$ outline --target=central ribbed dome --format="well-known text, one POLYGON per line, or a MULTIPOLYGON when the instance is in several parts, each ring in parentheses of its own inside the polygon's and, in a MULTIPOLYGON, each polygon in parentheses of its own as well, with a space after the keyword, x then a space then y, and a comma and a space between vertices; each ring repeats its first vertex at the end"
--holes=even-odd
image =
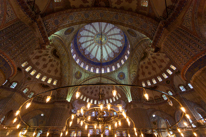
POLYGON ((129 54, 129 43, 126 36, 123 31, 119 29, 119 28, 112 24, 101 22, 96 22, 94 23, 88 24, 79 30, 75 36, 71 46, 71 50, 73 57, 78 64, 82 67, 92 72, 99 73, 105 73, 110 72, 115 70, 125 63, 125 62, 128 58, 129 54))

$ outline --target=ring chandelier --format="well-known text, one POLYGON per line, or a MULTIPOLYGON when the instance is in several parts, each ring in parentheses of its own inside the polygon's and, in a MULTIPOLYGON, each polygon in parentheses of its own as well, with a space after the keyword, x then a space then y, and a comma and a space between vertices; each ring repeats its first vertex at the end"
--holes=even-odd
MULTIPOLYGON (((95 129, 96 128, 102 129, 101 133, 101 137, 103 137, 103 133, 105 132, 105 129, 116 131, 117 126, 120 130, 122 121, 126 121, 128 125, 128 137, 132 134, 133 135, 138 136, 138 132, 141 137, 144 137, 144 132, 148 131, 152 131, 156 137, 160 132, 168 132, 168 136, 172 136, 169 131, 175 132, 176 130, 182 136, 184 136, 182 129, 192 131, 194 136, 197 136, 196 129, 190 125, 186 123, 189 128, 180 128, 176 125, 185 117, 189 120, 190 118, 189 114, 186 113, 187 111, 179 101, 175 97, 168 94, 162 91, 152 89, 143 87, 137 85, 121 84, 83 84, 81 85, 72 85, 60 87, 48 90, 40 93, 25 101, 19 108, 16 112, 13 121, 14 127, 10 126, 4 126, 5 129, 15 129, 20 130, 18 135, 26 135, 28 130, 29 129, 34 130, 33 137, 37 136, 37 129, 49 128, 46 134, 47 137, 50 135, 50 131, 53 129, 59 128, 61 132, 60 133, 60 137, 68 135, 68 129, 72 129, 73 120, 76 116, 77 123, 81 126, 84 124, 86 131, 89 128, 95 129), (102 103, 95 105, 89 103, 84 107, 77 111, 76 115, 72 114, 66 121, 64 126, 31 126, 24 121, 21 116, 21 112, 22 108, 28 109, 32 104, 34 98, 40 95, 45 93, 50 92, 50 95, 46 98, 45 102, 47 103, 51 100, 52 96, 52 91, 59 89, 75 87, 78 87, 78 91, 76 93, 76 98, 80 97, 81 92, 79 90, 80 87, 89 86, 98 86, 96 85, 103 86, 113 86, 114 88, 112 92, 115 97, 117 94, 117 90, 116 92, 115 86, 125 86, 142 88, 145 99, 149 100, 149 96, 145 89, 147 89, 162 93, 166 95, 168 99, 168 104, 173 106, 172 99, 176 101, 179 105, 179 109, 183 112, 181 117, 179 121, 178 121, 173 125, 167 128, 151 128, 137 129, 134 122, 126 113, 123 109, 121 105, 116 106, 109 104, 105 105, 102 103), (96 113, 93 118, 92 113, 96 113), (115 111, 117 115, 113 115, 115 111)), ((99 95, 101 101, 102 99, 101 95, 99 95)), ((89 132, 87 136, 90 136, 89 132)), ((114 137, 118 135, 114 134, 114 137)))

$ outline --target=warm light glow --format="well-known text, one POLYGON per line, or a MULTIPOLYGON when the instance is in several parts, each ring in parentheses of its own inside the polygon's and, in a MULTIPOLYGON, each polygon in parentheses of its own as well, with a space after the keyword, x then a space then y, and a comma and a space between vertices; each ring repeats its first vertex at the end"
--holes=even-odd
POLYGON ((146 100, 149 100, 149 96, 146 92, 144 95, 144 96, 146 100))
POLYGON ((113 96, 116 96, 117 95, 117 91, 114 89, 112 92, 113 96))
POLYGON ((116 137, 117 137, 116 133, 115 136, 116 137))
POLYGON ((101 127, 101 123, 99 126, 100 130, 102 126, 101 127))
POLYGON ((28 109, 30 107, 31 103, 32 102, 28 102, 26 105, 26 109, 28 109))
POLYGON ((183 122, 184 125, 187 126, 188 126, 187 122, 183 122))
POLYGON ((195 132, 192 133, 194 134, 192 135, 197 136, 197 133, 195 132))
POLYGON ((46 135, 48 137, 50 133, 48 131, 46 135))
POLYGON ((136 128, 134 126, 134 130, 136 133, 136 128))
POLYGON ((16 127, 18 130, 21 125, 22 124, 20 124, 19 123, 16 127))
POLYGON ((137 132, 135 132, 135 136, 138 136, 137 132))
POLYGON ((128 137, 130 137, 130 134, 128 134, 128 137))
POLYGON ((76 137, 76 133, 75 132, 74 137, 76 137))
POLYGON ((86 131, 88 127, 88 126, 86 123, 85 128, 86 131))
POLYGON ((22 134, 21 130, 19 133, 19 136, 23 135, 22 134))
POLYGON ((62 133, 61 131, 60 137, 64 134, 62 133))
POLYGON ((75 116, 76 115, 72 114, 71 119, 73 120, 75 116))
POLYGON ((46 101, 47 104, 51 99, 51 96, 47 96, 46 101))
POLYGON ((190 118, 189 114, 185 114, 185 115, 189 120, 190 118))
POLYGON ((122 113, 122 114, 124 117, 125 118, 126 118, 126 114, 124 110, 122 113))
POLYGON ((89 109, 91 105, 90 103, 87 103, 87 108, 89 109))
POLYGON ((115 127, 117 127, 117 122, 115 122, 115 127))
POLYGON ((107 105, 108 110, 110 110, 111 106, 112 105, 108 104, 107 105))
POLYGON ((103 137, 103 134, 101 134, 101 137, 103 137))
POLYGON ((90 134, 88 132, 88 137, 90 137, 90 134))
POLYGON ((182 133, 180 133, 182 137, 184 137, 184 134, 182 133))
POLYGON ((65 134, 67 137, 68 133, 68 129, 65 134))
POLYGON ((182 132, 181 131, 178 127, 177 130, 178 132, 182 132))
POLYGON ((144 135, 145 134, 141 133, 141 137, 144 137, 144 135))
POLYGON ((121 121, 119 119, 118 124, 119 122, 119 126, 121 126, 121 121))
POLYGON ((16 116, 19 115, 20 111, 21 110, 17 110, 15 114, 16 116))
POLYGON ((81 108, 81 112, 83 115, 84 110, 83 112, 83 108, 81 108))
POLYGON ((33 137, 36 135, 36 131, 33 132, 33 137))
POLYGON ((122 107, 123 106, 119 105, 119 111, 122 111, 122 107))
POLYGON ((13 122, 14 124, 17 120, 17 118, 14 118, 13 122))
POLYGON ((73 122, 71 120, 69 126, 71 126, 73 122))
POLYGON ((109 125, 109 130, 111 130, 111 125, 109 125))
POLYGON ((179 108, 183 111, 181 112, 184 112, 185 114, 186 110, 184 107, 179 108))
POLYGON ((27 129, 26 129, 23 134, 24 136, 27 132, 27 129))
POLYGON ((94 126, 95 130, 97 127, 96 123, 94 126))
POLYGON ((88 121, 90 121, 91 117, 92 116, 88 116, 88 121))
POLYGON ((168 133, 168 136, 171 137, 170 133, 168 133))
POLYGON ((100 107, 101 110, 103 110, 103 104, 101 104, 100 107))
POLYGON ((130 121, 127 121, 129 126, 130 126, 130 121))
POLYGON ((81 127, 83 125, 83 121, 81 121, 80 123, 81 127))
POLYGON ((80 92, 78 90, 76 93, 76 99, 78 99, 80 95, 80 92))

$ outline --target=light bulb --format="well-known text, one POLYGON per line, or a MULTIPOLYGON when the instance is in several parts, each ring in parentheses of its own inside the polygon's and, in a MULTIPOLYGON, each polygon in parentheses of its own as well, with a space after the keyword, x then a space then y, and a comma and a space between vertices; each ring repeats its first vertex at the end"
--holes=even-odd
POLYGON ((80 95, 80 92, 78 90, 76 93, 76 99, 78 99, 80 95))
POLYGON ((88 137, 90 137, 90 134, 88 132, 88 137))
POLYGON ((111 125, 109 125, 109 130, 111 130, 111 125))
POLYGON ((130 137, 130 134, 128 134, 128 137, 130 137))
POLYGON ((168 133, 168 136, 171 137, 170 133, 168 133))
POLYGON ((88 121, 90 121, 91 117, 92 116, 88 116, 88 121))
POLYGON ((48 137, 50 133, 49 134, 49 130, 46 135, 48 137))
POLYGON ((144 96, 146 100, 149 100, 149 96, 146 92, 144 95, 144 96))
POLYGON ((103 137, 103 134, 101 134, 101 137, 103 137))
POLYGON ((85 126, 85 130, 86 130, 88 126, 87 127, 87 123, 85 126))
POLYGON ((62 137, 63 133, 61 131, 60 136, 61 137, 62 137))
POLYGON ((154 132, 156 133, 154 133, 155 137, 157 137, 158 133, 154 132))
POLYGON ((76 115, 72 114, 71 119, 73 120, 75 116, 76 115))
POLYGON ((130 121, 127 121, 129 126, 130 126, 130 121))
POLYGON ((21 130, 19 133, 19 136, 23 135, 22 134, 21 130))
POLYGON ((141 137, 144 137, 144 135, 145 134, 141 133, 141 137))
POLYGON ((188 126, 187 122, 183 122, 183 124, 187 127, 188 126))
POLYGON ((118 124, 119 122, 119 126, 121 126, 121 121, 119 119, 118 124))
POLYGON ((100 107, 101 110, 103 110, 103 104, 101 104, 100 107))
POLYGON ((89 109, 91 105, 90 103, 87 103, 87 108, 89 109))
POLYGON ((71 120, 69 126, 71 126, 72 125, 72 121, 71 120))
POLYGON ((115 89, 112 91, 113 96, 116 96, 117 92, 115 89))
POLYGON ((32 102, 28 102, 26 105, 26 109, 28 109, 30 107, 31 103, 32 102))
POLYGON ((115 127, 117 127, 117 122, 115 122, 115 127))
POLYGON ((95 130, 97 127, 96 123, 94 126, 95 130))
POLYGON ((185 114, 185 115, 189 120, 190 118, 189 114, 185 114))
POLYGON ((66 137, 68 134, 68 129, 65 133, 66 137))
POLYGON ((74 137, 76 137, 76 133, 75 132, 74 137))
POLYGON ((108 104, 107 105, 108 110, 110 110, 111 106, 112 105, 108 104))
POLYGON ((82 116, 84 111, 82 107, 81 109, 81 115, 82 113, 82 116))
POLYGON ((122 107, 123 106, 119 105, 119 111, 122 111, 122 107))
POLYGON ((192 133, 194 134, 192 135, 197 136, 197 133, 195 132, 192 133))
POLYGON ((36 135, 36 131, 33 132, 33 137, 36 135))
POLYGON ((181 130, 178 128, 177 129, 177 130, 180 134, 181 130))
POLYGON ((135 132, 135 136, 138 136, 137 132, 135 132))
POLYGON ((101 128, 101 123, 99 126, 100 130, 101 128))
POLYGON ((14 118, 13 122, 14 124, 17 120, 17 118, 14 118))
POLYGON ((83 125, 83 121, 81 121, 80 123, 81 127, 83 125))
POLYGON ((23 134, 24 136, 26 134, 28 130, 26 129, 23 134))
POLYGON ((47 96, 46 101, 47 104, 51 99, 51 96, 47 96))
POLYGON ((115 136, 116 137, 117 137, 116 133, 115 136))
POLYGON ((134 126, 134 130, 136 133, 136 128, 134 126))
POLYGON ((186 110, 184 107, 179 108, 183 111, 181 112, 184 112, 185 114, 186 110))
POLYGON ((180 133, 182 137, 184 137, 184 134, 182 133, 180 133))
POLYGON ((16 127, 18 130, 21 125, 22 124, 20 124, 19 123, 16 127))
POLYGON ((19 115, 20 111, 21 110, 17 110, 15 114, 16 116, 19 115))

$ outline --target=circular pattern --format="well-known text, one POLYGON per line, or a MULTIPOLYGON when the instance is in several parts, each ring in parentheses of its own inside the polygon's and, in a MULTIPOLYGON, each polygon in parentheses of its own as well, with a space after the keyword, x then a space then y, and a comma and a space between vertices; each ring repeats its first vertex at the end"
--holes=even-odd
POLYGON ((98 73, 107 73, 115 70, 121 67, 125 62, 127 60, 130 53, 129 48, 130 50, 130 46, 126 36, 122 30, 112 24, 101 22, 96 22, 94 23, 88 24, 79 30, 75 36, 71 45, 71 52, 73 57, 77 64, 78 64, 83 68, 91 72, 98 73))
POLYGON ((121 72, 118 73, 118 77, 121 81, 122 80, 125 78, 125 73, 121 72))
POLYGON ((135 31, 131 29, 128 29, 127 32, 133 37, 137 37, 137 35, 135 31))
POLYGON ((72 27, 68 28, 66 31, 65 29, 64 35, 68 35, 72 33, 74 30, 74 29, 75 28, 72 27))
POLYGON ((79 71, 78 70, 75 74, 75 78, 78 79, 80 79, 82 77, 82 73, 79 71))

